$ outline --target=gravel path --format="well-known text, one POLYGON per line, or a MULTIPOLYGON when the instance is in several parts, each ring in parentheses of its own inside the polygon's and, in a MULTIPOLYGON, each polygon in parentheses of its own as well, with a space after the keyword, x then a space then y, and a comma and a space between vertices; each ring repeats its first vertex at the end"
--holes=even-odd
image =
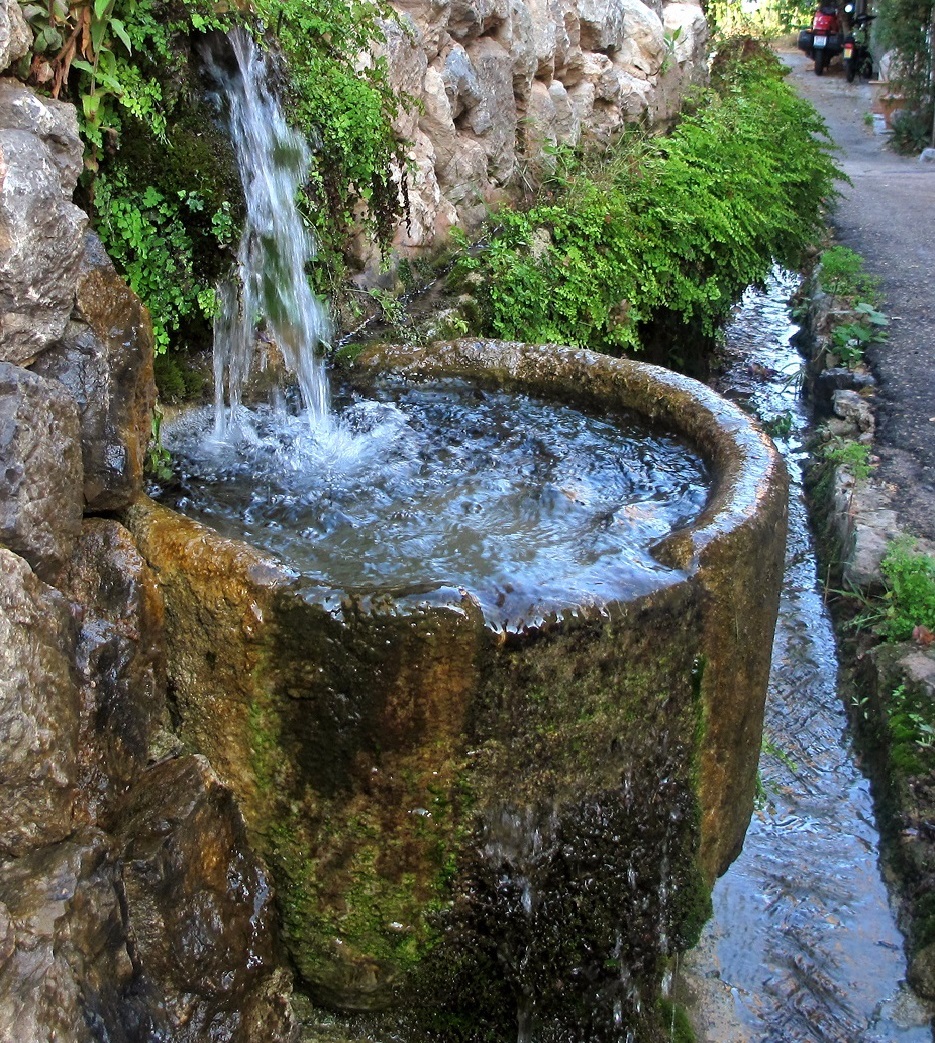
POLYGON ((887 149, 887 136, 874 133, 864 120, 872 105, 871 88, 865 83, 848 84, 837 62, 821 77, 815 76, 813 65, 798 51, 783 51, 781 57, 792 68, 791 78, 799 93, 817 107, 840 151, 838 162, 853 184, 842 186, 842 198, 831 218, 838 240, 863 255, 866 269, 881 279, 885 311, 892 318, 889 342, 871 351, 869 358, 880 385, 877 418, 876 448, 881 460, 878 476, 888 486, 902 525, 915 534, 935 541, 935 163, 920 163, 916 157, 900 157, 887 149))

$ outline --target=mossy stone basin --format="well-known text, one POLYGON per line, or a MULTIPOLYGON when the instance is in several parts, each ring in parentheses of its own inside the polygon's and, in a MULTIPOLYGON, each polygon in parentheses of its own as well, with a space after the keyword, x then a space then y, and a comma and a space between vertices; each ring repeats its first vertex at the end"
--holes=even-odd
POLYGON ((665 538, 653 553, 675 569, 673 579, 648 595, 554 614, 537 626, 498 632, 487 625, 474 600, 453 586, 406 596, 352 596, 298 579, 276 559, 147 500, 133 506, 125 519, 159 578, 166 604, 170 677, 181 734, 233 789, 276 882, 284 942, 315 999, 342 1011, 405 1006, 410 1023, 432 1038, 517 1038, 517 1025, 560 1024, 563 1039, 600 1039, 628 1024, 637 1040, 663 1038, 658 989, 668 956, 693 944, 708 911, 711 884, 739 851, 752 809, 770 653, 783 566, 787 487, 786 470, 769 441, 740 411, 697 382, 651 366, 566 348, 464 340, 414 348, 370 347, 354 363, 360 375, 393 368, 415 379, 451 375, 602 410, 633 409, 687 439, 704 459, 714 480, 706 507, 692 525, 665 538))

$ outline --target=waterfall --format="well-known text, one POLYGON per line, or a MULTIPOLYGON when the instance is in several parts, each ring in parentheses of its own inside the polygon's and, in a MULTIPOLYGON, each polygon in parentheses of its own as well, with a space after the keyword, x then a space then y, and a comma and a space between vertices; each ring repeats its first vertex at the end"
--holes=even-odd
POLYGON ((205 57, 205 69, 216 85, 218 102, 228 122, 246 202, 246 217, 237 256, 237 282, 219 288, 220 305, 214 331, 215 432, 222 439, 241 426, 243 390, 258 356, 262 367, 275 362, 277 352, 283 365, 296 378, 305 412, 313 429, 330 427, 328 386, 321 361, 316 357, 316 347, 331 336, 327 313, 307 282, 307 267, 315 254, 315 242, 295 204, 297 192, 307 176, 312 157, 303 136, 289 127, 270 85, 267 64, 247 32, 235 28, 224 41, 225 56, 215 46, 205 57))

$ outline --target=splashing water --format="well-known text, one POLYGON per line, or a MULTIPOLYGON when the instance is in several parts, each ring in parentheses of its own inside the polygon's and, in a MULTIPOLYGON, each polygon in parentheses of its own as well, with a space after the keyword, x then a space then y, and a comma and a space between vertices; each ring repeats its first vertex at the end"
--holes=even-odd
MULTIPOLYGON (((251 428, 251 416, 243 407, 243 392, 257 357, 264 368, 281 355, 283 365, 297 380, 304 412, 312 429, 327 432, 331 426, 328 386, 322 364, 316 357, 316 346, 331 337, 326 310, 310 288, 305 271, 315 254, 314 240, 295 204, 297 191, 308 174, 312 156, 302 135, 289 128, 270 85, 267 64, 247 32, 234 29, 224 41, 225 54, 215 45, 205 56, 205 69, 216 85, 218 103, 226 116, 244 191, 247 212, 237 256, 238 283, 221 286, 214 335, 215 433, 219 439, 238 440, 251 428)), ((277 409, 284 411, 283 399, 277 398, 277 409)))

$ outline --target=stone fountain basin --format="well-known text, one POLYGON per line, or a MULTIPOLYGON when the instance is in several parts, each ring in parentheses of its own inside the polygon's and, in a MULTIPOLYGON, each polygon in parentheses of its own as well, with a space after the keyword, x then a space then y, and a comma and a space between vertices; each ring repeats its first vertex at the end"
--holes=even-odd
POLYGON ((671 582, 647 595, 556 615, 520 632, 494 632, 471 599, 453 587, 395 597, 348 596, 298 579, 277 560, 147 500, 133 506, 125 519, 158 577, 165 598, 171 687, 182 740, 209 759, 241 803, 255 845, 271 865, 281 911, 283 940, 316 999, 341 1010, 379 1009, 399 1000, 482 1018, 479 1008, 510 1009, 520 995, 543 1017, 565 1017, 569 1002, 630 1003, 638 1011, 655 994, 666 956, 693 944, 707 915, 711 884, 739 852, 752 809, 770 655, 783 566, 787 487, 785 468, 769 440, 743 413, 697 382, 648 365, 560 347, 464 340, 419 347, 371 347, 353 365, 362 376, 392 367, 412 377, 458 376, 590 408, 634 410, 686 438, 705 460, 713 481, 707 505, 694 524, 665 538, 654 553, 676 571, 671 582))

